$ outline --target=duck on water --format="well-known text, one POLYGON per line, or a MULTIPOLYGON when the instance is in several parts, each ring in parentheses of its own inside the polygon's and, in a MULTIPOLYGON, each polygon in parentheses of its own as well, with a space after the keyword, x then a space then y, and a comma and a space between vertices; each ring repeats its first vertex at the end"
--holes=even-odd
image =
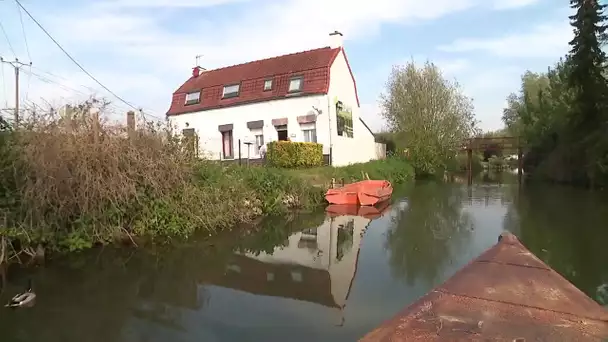
POLYGON ((31 278, 28 282, 28 289, 24 292, 16 295, 4 306, 6 307, 13 308, 32 307, 35 303, 36 298, 36 294, 32 290, 32 283, 31 278))

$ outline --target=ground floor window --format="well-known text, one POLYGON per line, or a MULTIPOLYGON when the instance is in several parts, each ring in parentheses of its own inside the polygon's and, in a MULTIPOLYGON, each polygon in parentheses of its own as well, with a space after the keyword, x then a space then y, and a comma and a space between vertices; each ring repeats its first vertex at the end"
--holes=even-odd
POLYGON ((309 123, 305 124, 301 124, 301 126, 303 137, 304 142, 310 142, 315 143, 317 142, 316 125, 315 123, 309 123))
POLYGON ((287 125, 283 125, 279 126, 276 126, 276 128, 278 136, 278 140, 281 141, 285 141, 289 140, 288 135, 287 125))
POLYGON ((233 137, 232 130, 228 131, 222 132, 222 150, 223 158, 226 159, 232 159, 234 158, 233 147, 233 137))
POLYGON ((255 137, 255 146, 254 151, 255 149, 255 154, 259 155, 261 149, 264 144, 264 138, 263 134, 256 134, 255 137))

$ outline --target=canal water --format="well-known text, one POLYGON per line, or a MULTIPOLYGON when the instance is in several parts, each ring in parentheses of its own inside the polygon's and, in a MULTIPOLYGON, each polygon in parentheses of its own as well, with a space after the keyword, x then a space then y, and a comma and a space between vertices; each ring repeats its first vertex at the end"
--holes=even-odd
POLYGON ((30 277, 39 299, 32 309, 12 310, 0 307, 0 340, 9 342, 130 341, 354 341, 448 278, 464 265, 494 243, 501 232, 510 231, 517 235, 530 250, 602 305, 608 304, 608 200, 605 195, 554 186, 519 187, 508 174, 500 177, 486 176, 474 185, 421 183, 402 190, 390 207, 379 213, 336 213, 329 217, 324 212, 265 222, 261 232, 250 231, 246 236, 234 236, 235 232, 214 240, 198 237, 178 246, 157 246, 143 250, 104 248, 53 261, 34 269, 11 269, 0 300, 5 301, 25 286, 30 277))

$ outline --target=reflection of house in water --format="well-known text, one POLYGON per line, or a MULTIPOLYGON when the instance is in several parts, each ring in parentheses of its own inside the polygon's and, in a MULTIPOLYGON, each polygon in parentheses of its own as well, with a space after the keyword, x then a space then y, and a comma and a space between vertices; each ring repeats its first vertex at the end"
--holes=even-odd
POLYGON ((284 246, 275 248, 272 254, 262 253, 258 255, 251 253, 236 254, 227 268, 225 274, 206 280, 210 283, 255 294, 283 297, 306 301, 340 309, 344 307, 355 275, 361 239, 370 219, 358 216, 340 216, 326 219, 320 227, 307 229, 290 236, 284 246))
MULTIPOLYGON (((309 330, 313 327, 323 329, 328 324, 344 325, 344 309, 356 272, 360 246, 363 234, 371 220, 360 215, 360 211, 344 211, 335 209, 321 226, 304 230, 291 235, 281 247, 276 247, 272 253, 238 253, 231 256, 228 263, 205 263, 201 265, 199 260, 193 260, 193 266, 186 269, 192 272, 187 278, 198 283, 196 290, 174 286, 172 292, 162 296, 157 292, 165 292, 158 287, 144 291, 146 300, 139 304, 129 328, 124 331, 127 340, 166 341, 189 341, 252 340, 242 337, 254 333, 258 340, 282 340, 283 330, 277 330, 273 323, 291 331, 290 325, 309 330), (314 318, 306 322, 300 321, 301 317, 314 318), (160 305, 154 305, 148 301, 161 302, 160 305), (175 292, 189 292, 177 296, 175 292), (264 317, 272 317, 270 322, 264 317)), ((404 208, 405 203, 398 203, 398 212, 404 208)), ((380 212, 387 212, 386 208, 380 212)))

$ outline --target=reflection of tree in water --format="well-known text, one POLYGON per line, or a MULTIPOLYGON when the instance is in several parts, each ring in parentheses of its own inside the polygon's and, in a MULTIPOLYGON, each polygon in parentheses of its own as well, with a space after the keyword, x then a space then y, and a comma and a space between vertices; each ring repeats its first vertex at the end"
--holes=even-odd
POLYGON ((341 224, 338 226, 337 239, 337 261, 339 261, 352 249, 354 232, 354 219, 350 219, 346 224, 341 224))
MULTIPOLYGON (((153 334, 155 325, 171 331, 180 331, 184 329, 182 313, 186 310, 201 310, 210 299, 203 284, 209 279, 220 278, 225 272, 225 268, 235 249, 241 248, 252 251, 271 250, 295 231, 320 225, 326 215, 297 216, 288 224, 278 221, 266 222, 261 228, 262 232, 243 237, 239 235, 242 231, 227 232, 227 239, 219 238, 209 241, 203 236, 195 236, 191 240, 170 245, 152 245, 136 250, 115 249, 111 247, 88 251, 65 258, 57 258, 47 267, 39 269, 33 276, 34 287, 39 297, 33 309, 20 311, 0 310, 0 341, 81 341, 102 342, 123 340, 125 332, 136 336, 132 340, 142 340, 146 334, 153 334)), ((18 270, 8 273, 9 283, 1 299, 8 300, 9 296, 22 290, 27 282, 27 277, 18 270)))
POLYGON ((404 278, 410 285, 421 278, 431 285, 436 283, 438 276, 445 265, 449 262, 463 240, 468 237, 473 225, 472 221, 468 214, 462 211, 462 202, 465 198, 464 193, 460 187, 429 183, 416 186, 411 192, 408 198, 408 208, 401 212, 393 221, 394 226, 387 233, 386 246, 390 254, 390 263, 394 275, 404 278))
POLYGON ((294 233, 308 229, 316 229, 323 224, 327 214, 324 211, 307 214, 302 214, 287 218, 284 217, 270 218, 265 221, 257 228, 256 232, 245 239, 239 239, 235 250, 241 252, 249 252, 257 255, 263 252, 268 254, 272 254, 276 247, 282 247, 287 245, 289 237, 294 233))
POLYGON ((509 210, 513 219, 504 220, 504 228, 511 231, 516 231, 526 247, 551 267, 591 297, 601 302, 603 297, 598 292, 598 287, 608 282, 608 249, 606 244, 608 240, 608 202, 601 194, 577 189, 553 186, 530 185, 522 188, 509 210))

